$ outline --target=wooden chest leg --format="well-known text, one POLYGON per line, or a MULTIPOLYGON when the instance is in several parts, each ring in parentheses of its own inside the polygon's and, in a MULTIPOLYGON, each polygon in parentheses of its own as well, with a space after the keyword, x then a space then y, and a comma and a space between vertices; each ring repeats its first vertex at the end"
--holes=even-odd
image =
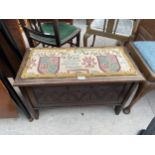
POLYGON ((126 107, 124 105, 123 112, 125 114, 129 114, 131 110, 130 106, 129 106, 133 100, 134 97, 137 92, 137 91, 139 87, 139 83, 136 83, 135 85, 135 89, 134 87, 131 93, 131 99, 129 100, 131 100, 130 104, 126 107))
POLYGON ((125 95, 123 100, 121 104, 122 105, 117 106, 116 105, 114 110, 116 115, 119 115, 121 111, 122 110, 124 110, 122 109, 126 106, 125 105, 129 99, 130 97, 134 97, 135 94, 138 88, 138 85, 140 84, 136 83, 132 83, 129 88, 125 95))
POLYGON ((34 104, 33 100, 30 95, 31 91, 32 91, 31 88, 27 88, 23 87, 21 88, 20 86, 20 89, 25 100, 26 104, 27 107, 29 111, 33 117, 35 119, 39 119, 39 111, 33 108, 35 107, 33 106, 34 104))
POLYGON ((146 82, 146 81, 142 83, 141 83, 133 99, 129 105, 125 108, 124 108, 123 112, 126 114, 128 114, 128 111, 130 111, 134 104, 146 94, 150 91, 152 90, 152 84, 151 86, 150 82, 146 82))

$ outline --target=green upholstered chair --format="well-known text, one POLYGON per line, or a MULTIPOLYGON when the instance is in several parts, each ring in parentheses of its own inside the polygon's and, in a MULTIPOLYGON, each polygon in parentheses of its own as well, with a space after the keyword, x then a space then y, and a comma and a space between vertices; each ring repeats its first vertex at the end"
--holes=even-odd
POLYGON ((128 107, 125 109, 124 110, 125 113, 129 113, 130 111, 130 109, 139 99, 152 90, 155 89, 155 41, 134 41, 136 42, 131 42, 128 46, 129 51, 131 55, 135 61, 135 62, 146 79, 146 81, 140 84, 140 85, 136 94, 134 98, 128 107))
POLYGON ((36 19, 30 19, 32 20, 28 20, 30 24, 30 27, 25 26, 23 27, 29 42, 30 46, 32 46, 33 48, 34 42, 35 41, 36 41, 43 44, 44 46, 47 45, 53 46, 56 47, 60 47, 68 42, 71 46, 74 45, 79 47, 80 45, 80 29, 72 25, 68 24, 64 22, 60 22, 57 20, 52 20, 52 22, 41 22, 40 20, 36 19), (75 38, 76 38, 76 42, 75 44, 71 41, 75 38))

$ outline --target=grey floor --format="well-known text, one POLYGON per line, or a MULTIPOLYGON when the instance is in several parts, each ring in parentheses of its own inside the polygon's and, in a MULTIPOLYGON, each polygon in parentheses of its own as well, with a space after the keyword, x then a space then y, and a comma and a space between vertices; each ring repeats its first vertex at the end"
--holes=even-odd
MULTIPOLYGON (((96 135, 100 134, 117 135, 115 134, 124 135, 129 135, 136 134, 138 130, 147 126, 150 121, 154 116, 155 112, 155 90, 148 94, 139 101, 133 108, 130 114, 126 115, 122 113, 119 115, 115 115, 112 107, 104 106, 79 107, 60 108, 46 109, 40 110, 40 116, 39 120, 37 120, 30 122, 26 119, 22 113, 19 113, 19 117, 14 119, 0 119, 0 134, 29 134, 65 134, 70 135, 75 134, 96 135)), ((98 37, 96 41, 95 46, 112 46, 116 44, 116 41, 110 39, 98 37)), ((86 27, 84 20, 74 20, 74 24, 82 28, 81 43, 82 47, 82 37, 86 27)))

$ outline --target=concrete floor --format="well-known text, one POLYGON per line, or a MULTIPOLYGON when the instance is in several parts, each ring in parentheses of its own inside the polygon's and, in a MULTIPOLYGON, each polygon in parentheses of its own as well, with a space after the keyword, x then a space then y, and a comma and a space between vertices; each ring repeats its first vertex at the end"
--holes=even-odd
MULTIPOLYGON (((40 116, 39 120, 37 120, 30 122, 26 119, 24 115, 20 113, 18 118, 12 119, 0 119, 0 134, 10 134, 8 135, 17 134, 23 135, 28 134, 65 134, 70 135, 74 134, 95 135, 101 134, 116 135, 114 134, 123 135, 127 135, 136 134, 138 130, 142 128, 146 128, 146 127, 150 121, 154 116, 155 112, 155 96, 154 98, 155 91, 153 91, 147 95, 140 100, 133 108, 130 114, 126 115, 122 113, 119 115, 115 115, 112 107, 104 106, 98 106, 78 107, 58 108, 48 109, 44 109, 40 110, 40 116)), ((110 39, 98 37, 95 46, 112 46, 116 44, 116 41, 110 39)), ((84 20, 76 20, 74 24, 82 28, 81 43, 82 47, 82 37, 86 27, 84 20)))

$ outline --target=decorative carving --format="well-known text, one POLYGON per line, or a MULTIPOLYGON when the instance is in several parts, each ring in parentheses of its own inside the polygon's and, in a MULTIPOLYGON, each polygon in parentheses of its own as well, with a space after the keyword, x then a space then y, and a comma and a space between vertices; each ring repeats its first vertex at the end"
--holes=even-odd
POLYGON ((122 90, 124 89, 124 85, 122 84, 106 84, 102 85, 96 84, 94 85, 83 85, 65 86, 61 86, 49 87, 51 86, 44 87, 40 87, 34 88, 34 92, 39 105, 40 106, 44 107, 47 106, 54 106, 73 105, 79 105, 98 104, 120 104, 124 96, 119 94, 123 93, 122 92, 127 90, 127 88, 126 86, 126 90, 122 90))

